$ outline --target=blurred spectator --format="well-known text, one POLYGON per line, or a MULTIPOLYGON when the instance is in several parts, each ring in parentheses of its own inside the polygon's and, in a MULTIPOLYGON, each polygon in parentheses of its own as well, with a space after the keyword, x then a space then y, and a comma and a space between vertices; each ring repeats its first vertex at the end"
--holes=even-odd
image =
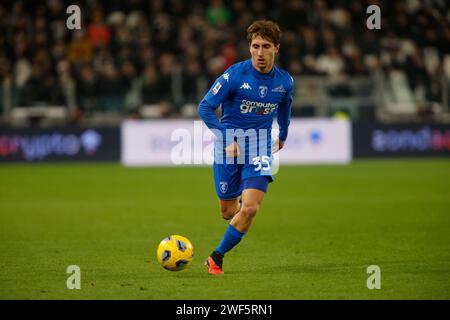
POLYGON ((141 81, 141 87, 142 103, 146 105, 152 105, 159 104, 161 98, 159 89, 158 76, 157 70, 154 64, 148 64, 145 68, 141 81))
POLYGON ((304 27, 306 28, 302 28, 301 34, 299 34, 300 47, 300 55, 303 56, 310 55, 317 56, 321 50, 320 44, 319 41, 316 30, 313 30, 315 29, 308 27, 304 27))
POLYGON ((102 47, 108 45, 111 39, 111 32, 109 28, 103 21, 103 12, 99 8, 95 8, 92 14, 92 22, 89 26, 87 30, 88 34, 88 38, 91 44, 96 48, 102 47))
POLYGON ((345 64, 344 66, 344 61, 341 56, 338 52, 336 48, 330 47, 324 54, 320 55, 317 61, 317 69, 318 71, 330 76, 336 76, 341 74, 344 70, 345 64))
POLYGON ((126 83, 123 78, 118 71, 116 67, 111 63, 107 63, 104 68, 103 73, 100 78, 98 86, 99 100, 100 109, 103 111, 112 111, 119 112, 123 110, 123 103, 124 95, 127 89, 126 83))
POLYGON ((199 101, 198 92, 198 80, 201 76, 201 69, 200 65, 196 59, 194 58, 183 65, 182 81, 182 85, 183 99, 186 104, 195 104, 199 101))
POLYGON ((161 112, 161 116, 167 116, 174 112, 173 87, 173 72, 175 71, 174 66, 175 63, 173 54, 164 53, 160 58, 160 74, 159 85, 161 112))
POLYGON ((69 61, 74 64, 85 63, 90 63, 92 60, 94 54, 93 49, 92 43, 86 38, 84 32, 81 30, 77 30, 73 32, 73 37, 71 41, 68 46, 67 57, 69 61))
POLYGON ((221 51, 221 56, 223 57, 224 61, 224 68, 226 69, 232 65, 237 62, 237 50, 234 44, 232 43, 227 43, 222 46, 221 51))
POLYGON ((125 93, 123 103, 124 109, 128 112, 136 112, 140 104, 140 88, 139 79, 137 78, 136 71, 135 67, 131 61, 124 61, 121 67, 121 71, 124 82, 125 93))
POLYGON ((82 69, 80 75, 77 79, 76 83, 77 91, 77 100, 80 111, 83 113, 90 115, 95 111, 98 110, 98 84, 96 76, 93 69, 91 65, 85 65, 82 69))
POLYGON ((206 12, 207 17, 210 24, 214 27, 220 26, 228 23, 231 19, 231 14, 230 9, 226 6, 224 4, 222 0, 212 0, 206 12))
POLYGON ((306 25, 308 20, 307 15, 308 15, 307 10, 303 1, 299 0, 293 0, 287 2, 282 6, 281 15, 279 20, 280 26, 284 29, 289 30, 293 31, 298 29, 296 28, 301 25, 306 25))
POLYGON ((289 73, 294 77, 300 75, 302 72, 302 67, 301 63, 298 59, 294 59, 290 61, 287 68, 289 73))
POLYGON ((31 76, 25 84, 23 90, 22 101, 22 105, 26 106, 39 105, 65 105, 65 102, 62 90, 54 75, 46 73, 44 73, 44 69, 42 65, 38 63, 34 63, 32 66, 32 71, 31 76))

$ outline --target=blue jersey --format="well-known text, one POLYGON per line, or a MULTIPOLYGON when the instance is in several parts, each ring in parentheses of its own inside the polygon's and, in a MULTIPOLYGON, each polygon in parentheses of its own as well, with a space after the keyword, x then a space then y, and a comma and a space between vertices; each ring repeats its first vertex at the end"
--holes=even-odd
POLYGON ((200 104, 199 109, 199 113, 202 118, 210 129, 216 129, 223 130, 229 128, 238 129, 264 129, 271 130, 273 119, 277 114, 280 129, 279 140, 286 140, 288 132, 290 117, 294 83, 292 78, 289 73, 275 66, 274 65, 270 73, 261 73, 253 67, 251 60, 247 60, 230 66, 215 82, 200 104), (214 109, 222 105, 222 116, 220 122, 205 114, 205 106, 214 109))
POLYGON ((206 124, 216 135, 215 153, 214 164, 214 176, 216 192, 220 199, 230 199, 238 197, 244 188, 255 188, 266 192, 268 182, 273 181, 272 171, 271 130, 274 116, 277 115, 280 130, 279 139, 284 141, 287 137, 290 119, 293 90, 293 79, 287 72, 275 66, 269 73, 261 73, 254 68, 250 59, 229 67, 214 83, 209 91, 199 105, 198 110, 200 116, 206 124), (224 145, 230 144, 234 139, 238 144, 241 153, 238 159, 227 157, 224 151, 224 145), (222 107, 222 115, 220 122, 214 111, 220 106, 222 107), (232 141, 228 135, 230 131, 235 132, 232 141), (255 135, 247 134, 256 131, 255 135))

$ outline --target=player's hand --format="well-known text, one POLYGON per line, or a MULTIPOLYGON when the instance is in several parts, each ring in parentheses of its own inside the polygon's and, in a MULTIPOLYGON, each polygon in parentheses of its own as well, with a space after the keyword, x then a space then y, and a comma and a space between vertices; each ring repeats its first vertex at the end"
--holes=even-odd
POLYGON ((240 154, 239 147, 236 141, 232 141, 234 142, 230 144, 230 145, 225 148, 226 156, 229 157, 238 157, 240 154))
POLYGON ((273 154, 277 152, 283 148, 285 143, 285 141, 277 139, 272 145, 272 154, 273 154))

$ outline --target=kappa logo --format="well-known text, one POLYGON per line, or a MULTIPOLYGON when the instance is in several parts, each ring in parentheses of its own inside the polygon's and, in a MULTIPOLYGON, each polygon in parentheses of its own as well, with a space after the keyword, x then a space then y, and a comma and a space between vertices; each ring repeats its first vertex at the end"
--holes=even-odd
POLYGON ((220 189, 222 193, 226 193, 228 189, 228 183, 224 181, 221 181, 220 184, 220 189))
POLYGON ((241 85, 240 89, 243 89, 252 90, 251 86, 246 82, 245 82, 241 85))
POLYGON ((216 95, 220 89, 222 85, 220 82, 217 82, 215 86, 213 87, 212 91, 213 95, 216 95))
POLYGON ((268 87, 266 86, 259 86, 258 93, 259 91, 259 96, 262 98, 266 97, 268 91, 268 87))
POLYGON ((223 77, 227 82, 229 79, 229 73, 225 73, 224 75, 223 73, 223 77))
POLYGON ((285 93, 286 91, 286 89, 282 86, 284 85, 281 85, 271 90, 273 92, 278 92, 285 93))

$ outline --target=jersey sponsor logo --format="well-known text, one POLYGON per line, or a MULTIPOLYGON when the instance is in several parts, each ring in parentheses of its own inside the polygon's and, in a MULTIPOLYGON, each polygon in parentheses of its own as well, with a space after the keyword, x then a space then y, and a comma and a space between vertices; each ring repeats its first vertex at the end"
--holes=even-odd
POLYGON ((284 85, 281 85, 271 90, 272 92, 276 92, 285 93, 286 91, 286 89, 282 86, 284 85))
POLYGON ((254 101, 242 100, 240 107, 240 112, 244 114, 250 113, 254 113, 257 115, 265 115, 273 113, 276 109, 278 104, 274 103, 268 103, 258 102, 254 101))
POLYGON ((222 193, 226 193, 228 189, 228 183, 225 181, 220 181, 220 189, 222 193))
POLYGON ((216 95, 222 86, 223 85, 219 82, 217 82, 215 86, 212 89, 212 91, 213 95, 216 95))
POLYGON ((241 85, 240 89, 243 89, 252 90, 251 86, 246 82, 245 82, 241 85))
POLYGON ((266 97, 268 91, 268 87, 266 86, 259 86, 258 90, 259 94, 260 97, 262 98, 266 97))

